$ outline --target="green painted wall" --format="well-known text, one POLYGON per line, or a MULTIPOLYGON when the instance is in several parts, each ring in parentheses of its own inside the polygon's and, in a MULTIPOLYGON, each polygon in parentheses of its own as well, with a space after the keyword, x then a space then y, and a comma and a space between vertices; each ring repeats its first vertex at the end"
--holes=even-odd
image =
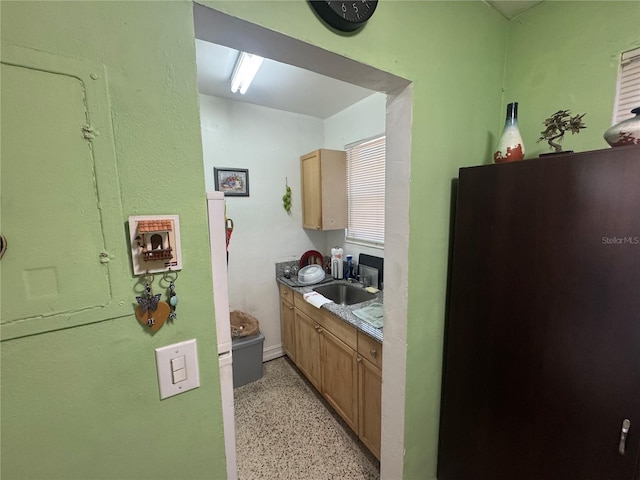
MULTIPOLYGON (((106 64, 124 221, 129 214, 178 213, 181 217, 185 269, 180 275, 180 321, 152 337, 143 333, 132 316, 2 343, 2 478, 222 478, 225 472, 212 313, 206 222, 190 2, 2 2, 2 41, 106 64), (166 401, 158 401, 153 348, 193 337, 198 338, 202 388, 166 401), (167 454, 171 445, 178 450, 179 462, 167 454)), ((353 37, 337 36, 318 22, 305 1, 289 2, 206 2, 209 6, 414 81, 411 179, 409 297, 405 448, 405 479, 435 478, 451 178, 455 178, 459 166, 487 163, 504 115, 504 105, 512 96, 521 102, 521 125, 530 153, 543 117, 562 107, 587 112, 588 130, 573 138, 576 150, 604 146, 599 138, 610 116, 613 90, 601 91, 597 80, 615 80, 615 53, 638 44, 637 3, 625 2, 553 2, 536 8, 510 23, 482 2, 381 2, 370 24, 353 37), (549 51, 540 32, 552 33, 560 48, 549 51), (583 55, 594 50, 608 56, 593 63, 583 55), (548 98, 560 82, 562 92, 556 102, 548 98), (509 46, 506 78, 503 72, 509 46), (590 136, 597 129, 597 141, 590 136)), ((120 279, 133 287, 131 275, 120 279)))
MULTIPOLYGON (((106 65, 121 201, 122 245, 128 245, 125 223, 129 214, 180 214, 184 267, 175 286, 180 300, 177 321, 151 336, 139 325, 134 315, 1 343, 1 438, 3 479, 169 479, 224 478, 225 470, 213 310, 200 135, 191 2, 13 2, 1 1, 2 45, 12 44, 106 65), (197 338, 202 388, 159 402, 154 348, 192 338, 197 338)), ((121 300, 128 304, 135 303, 134 279, 129 272, 115 272, 131 294, 121 300)), ((10 134, 8 125, 3 125, 3 136, 10 134)), ((49 159, 62 165, 64 158, 49 159)), ((110 253, 127 257, 127 251, 110 253)))
POLYGON ((502 116, 502 87, 508 22, 491 8, 480 2, 446 2, 384 1, 379 3, 375 15, 363 31, 352 37, 336 35, 321 24, 305 2, 226 2, 206 1, 200 3, 335 52, 413 81, 414 86, 411 177, 409 294, 405 439, 406 452, 404 474, 407 479, 435 478, 440 393, 443 321, 444 317, 451 183, 459 167, 489 162, 496 134, 490 130, 502 116))
MULTIPOLYGON (((638 44, 638 2, 548 2, 509 22, 480 2, 380 2, 375 15, 364 30, 354 37, 337 36, 316 22, 306 2, 232 2, 203 1, 208 6, 327 49, 413 81, 414 90, 411 170, 409 295, 404 477, 408 479, 435 478, 449 219, 450 181, 457 176, 457 167, 491 162, 491 152, 503 126, 505 105, 512 98, 520 99, 525 139, 533 151, 539 128, 535 125, 529 126, 526 111, 533 108, 529 101, 541 104, 553 90, 548 87, 537 97, 537 77, 546 76, 553 85, 560 84, 562 98, 585 97, 590 129, 598 131, 594 141, 582 133, 585 143, 575 145, 579 149, 602 148, 601 134, 610 120, 619 52, 638 44), (607 59, 590 60, 584 53, 603 52, 607 59), (603 92, 598 82, 610 81, 609 91, 603 92), (539 34, 540 30, 552 36, 552 42, 539 34), (539 58, 535 51, 545 52, 539 58), (602 128, 596 126, 596 116, 602 128)), ((551 110, 534 123, 559 109, 550 101, 551 110)))
POLYGON ((546 1, 512 21, 510 26, 505 101, 519 101, 519 123, 528 159, 550 151, 547 142, 535 143, 544 127, 543 120, 560 109, 569 109, 574 113, 587 113, 584 118, 587 128, 575 135, 567 134, 562 143, 564 150, 582 151, 609 148, 601 135, 611 125, 620 55, 624 51, 640 46, 640 1, 586 1, 574 2, 546 1))
MULTIPOLYGON (((210 321, 210 280, 205 259, 207 254, 202 173, 190 4, 181 2, 2 3, 2 41, 81 58, 90 58, 107 65, 124 218, 131 214, 180 213, 185 267, 179 279, 181 321, 174 327, 164 327, 154 338, 143 335, 133 317, 7 342, 3 346, 3 478, 205 478, 219 478, 223 467, 215 351, 205 340, 214 336, 210 321), (194 336, 198 338, 203 388, 168 401, 158 402, 153 353, 155 347, 194 336), (180 446, 183 461, 177 462, 167 456, 170 441, 180 446), (34 449, 41 452, 37 463, 31 460, 34 449)), ((508 22, 482 2, 382 2, 368 27, 353 37, 336 36, 317 20, 306 2, 228 2, 209 2, 209 6, 372 65, 414 81, 411 211, 411 250, 406 441, 406 478, 422 478, 435 472, 450 193, 450 182, 460 166, 486 162, 494 141, 487 125, 496 125, 501 114, 501 87, 508 22)))

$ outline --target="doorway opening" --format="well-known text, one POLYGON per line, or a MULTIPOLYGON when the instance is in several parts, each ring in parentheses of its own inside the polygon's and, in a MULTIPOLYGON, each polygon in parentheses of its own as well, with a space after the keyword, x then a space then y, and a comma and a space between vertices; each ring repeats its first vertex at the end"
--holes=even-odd
POLYGON ((407 269, 402 267, 408 265, 409 205, 412 89, 410 81, 320 48, 203 6, 194 3, 195 39, 255 54, 381 93, 386 95, 386 118, 385 127, 387 139, 386 170, 386 184, 406 186, 391 191, 386 200, 385 211, 385 307, 386 318, 383 344, 385 359, 383 364, 381 477, 402 478, 404 438, 405 371, 407 318, 407 269))

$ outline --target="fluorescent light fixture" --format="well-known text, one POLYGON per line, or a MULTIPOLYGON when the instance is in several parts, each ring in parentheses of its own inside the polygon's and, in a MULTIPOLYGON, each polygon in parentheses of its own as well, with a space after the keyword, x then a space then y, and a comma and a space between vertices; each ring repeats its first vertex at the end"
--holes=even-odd
POLYGON ((264 58, 257 55, 244 52, 240 52, 231 79, 231 89, 232 93, 236 93, 239 90, 241 94, 245 93, 249 87, 262 63, 264 58))

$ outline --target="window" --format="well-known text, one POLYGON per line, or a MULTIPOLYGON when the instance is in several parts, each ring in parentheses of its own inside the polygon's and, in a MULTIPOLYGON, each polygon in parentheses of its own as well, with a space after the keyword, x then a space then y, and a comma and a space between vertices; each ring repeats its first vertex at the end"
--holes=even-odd
POLYGON ((348 215, 347 240, 375 246, 384 246, 385 202, 385 136, 375 137, 346 146, 347 158, 347 183, 348 215))
POLYGON ((616 100, 614 108, 613 125, 634 116, 631 112, 632 109, 640 105, 640 47, 630 51, 624 52, 621 57, 620 71, 619 73, 616 100))

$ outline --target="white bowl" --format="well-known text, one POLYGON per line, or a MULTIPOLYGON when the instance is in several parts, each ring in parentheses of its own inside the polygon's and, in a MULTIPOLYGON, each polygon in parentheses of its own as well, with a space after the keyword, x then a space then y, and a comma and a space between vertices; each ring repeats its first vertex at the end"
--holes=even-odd
POLYGON ((316 283, 324 279, 325 277, 325 273, 322 266, 315 264, 304 266, 298 273, 298 282, 304 285, 308 285, 316 283))

